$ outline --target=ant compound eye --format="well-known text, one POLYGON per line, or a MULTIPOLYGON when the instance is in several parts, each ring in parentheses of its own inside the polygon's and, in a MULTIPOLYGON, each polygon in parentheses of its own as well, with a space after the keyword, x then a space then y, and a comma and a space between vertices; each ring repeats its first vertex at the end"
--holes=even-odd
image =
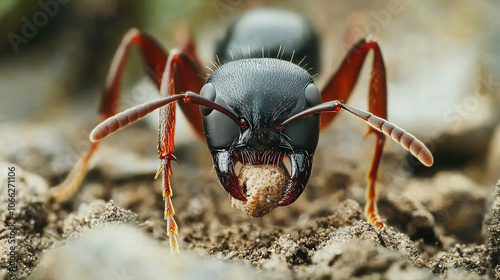
POLYGON ((319 90, 315 84, 311 83, 305 89, 305 99, 308 106, 311 107, 321 104, 322 100, 321 101, 321 96, 319 90))
MULTIPOLYGON (((210 83, 206 83, 202 88, 200 92, 200 96, 204 98, 213 102, 215 102, 216 96, 215 87, 210 83)), ((210 114, 213 110, 214 109, 204 106, 200 106, 200 111, 203 116, 206 116, 210 114)))
POLYGON ((239 124, 241 129, 244 130, 248 129, 249 126, 247 121, 243 118, 242 119, 241 117, 240 122, 239 124))

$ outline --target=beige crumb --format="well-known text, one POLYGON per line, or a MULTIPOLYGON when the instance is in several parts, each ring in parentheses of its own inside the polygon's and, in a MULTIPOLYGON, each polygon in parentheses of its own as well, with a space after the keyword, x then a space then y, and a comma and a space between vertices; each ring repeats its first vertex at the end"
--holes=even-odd
POLYGON ((289 175, 286 169, 272 165, 255 165, 253 166, 244 166, 241 171, 238 179, 241 187, 246 195, 247 201, 241 201, 231 197, 232 207, 240 209, 248 215, 252 217, 261 217, 267 214, 277 207, 278 203, 282 196, 289 175))

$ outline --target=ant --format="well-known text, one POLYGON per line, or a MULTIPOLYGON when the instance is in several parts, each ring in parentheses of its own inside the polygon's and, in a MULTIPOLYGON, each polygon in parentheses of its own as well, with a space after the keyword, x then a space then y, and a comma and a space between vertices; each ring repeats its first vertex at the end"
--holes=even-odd
POLYGON ((172 193, 169 177, 172 173, 171 160, 178 162, 174 154, 175 107, 177 102, 200 139, 205 137, 220 184, 234 198, 245 202, 246 198, 240 186, 234 166, 239 162, 244 166, 276 163, 281 164, 286 157, 290 160, 291 171, 286 181, 283 193, 277 205, 285 206, 294 202, 304 190, 310 177, 313 158, 318 142, 320 130, 332 122, 336 115, 322 113, 346 111, 362 119, 370 126, 368 133, 376 136, 375 150, 368 176, 369 183, 366 192, 365 214, 368 221, 377 227, 384 227, 376 206, 377 195, 376 186, 377 174, 386 136, 399 143, 427 167, 433 165, 433 157, 424 144, 410 133, 387 121, 387 96, 386 73, 381 51, 376 41, 360 39, 348 53, 337 71, 320 92, 312 77, 302 64, 319 68, 318 39, 308 22, 295 13, 274 9, 263 9, 248 13, 232 24, 226 35, 217 48, 217 62, 211 62, 215 68, 206 80, 202 78, 202 67, 197 57, 194 44, 188 35, 182 41, 179 48, 167 52, 151 37, 133 28, 124 37, 112 61, 101 102, 100 122, 89 135, 93 143, 64 181, 53 190, 52 197, 57 201, 65 200, 77 190, 86 174, 88 161, 96 151, 102 138, 142 118, 153 111, 159 108, 158 153, 161 164, 155 178, 162 174, 163 198, 165 202, 165 216, 172 251, 178 252, 177 236, 178 232, 171 199, 172 193), (161 98, 126 110, 118 114, 117 106, 122 76, 129 50, 132 45, 138 46, 151 77, 160 93, 161 98), (369 113, 345 104, 355 85, 366 56, 370 50, 374 53, 369 89, 369 113), (232 49, 240 49, 240 57, 235 57, 232 49), (296 58, 302 58, 296 65, 296 58))

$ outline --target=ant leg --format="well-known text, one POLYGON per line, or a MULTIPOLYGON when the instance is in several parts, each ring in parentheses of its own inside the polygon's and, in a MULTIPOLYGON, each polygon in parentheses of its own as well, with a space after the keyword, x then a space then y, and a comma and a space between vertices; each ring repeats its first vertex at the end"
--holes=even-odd
MULTIPOLYGON (((136 29, 131 29, 124 37, 117 50, 114 57, 109 70, 104 91, 102 96, 100 110, 100 120, 101 122, 117 113, 121 82, 125 65, 129 50, 132 45, 138 46, 144 61, 145 67, 145 71, 153 80, 158 90, 160 90, 163 75, 169 54, 151 37, 142 33, 136 29)), ((92 143, 88 151, 82 155, 78 162, 64 181, 52 189, 51 194, 52 199, 56 201, 64 201, 77 191, 86 174, 88 162, 99 147, 99 142, 92 143)), ((183 103, 181 107, 199 136, 203 137, 203 130, 201 120, 201 116, 197 107, 190 104, 187 105, 183 103)), ((192 75, 189 77, 181 77, 179 84, 186 90, 190 90, 199 92, 203 84, 203 79, 198 75, 192 75)), ((191 56, 194 56, 195 61, 198 61, 194 53, 194 46, 189 39, 183 48, 191 50, 191 56)), ((198 70, 200 65, 194 65, 198 70)))
MULTIPOLYGON (((109 70, 104 91, 102 96, 100 110, 100 122, 117 113, 121 81, 127 56, 131 45, 138 45, 140 49, 146 65, 146 71, 153 80, 159 89, 161 82, 161 75, 166 63, 167 57, 166 53, 154 39, 136 29, 131 29, 124 37, 117 50, 114 57, 109 70)), ((84 154, 81 157, 66 179, 57 186, 52 189, 51 197, 56 201, 64 201, 77 191, 87 172, 87 166, 89 161, 99 146, 99 142, 92 143, 88 151, 84 154)))
MULTIPOLYGON (((159 118, 158 141, 158 153, 161 161, 161 165, 156 176, 162 173, 163 198, 165 202, 165 210, 164 217, 167 222, 167 228, 172 252, 179 253, 177 239, 178 233, 177 226, 174 217, 175 211, 171 200, 172 192, 170 181, 170 175, 172 174, 171 163, 172 159, 178 163, 177 159, 174 155, 174 140, 176 113, 175 109, 176 103, 172 102, 160 108, 159 118)), ((162 81, 160 92, 161 96, 172 96, 178 93, 189 91, 199 92, 203 84, 196 67, 196 63, 193 62, 188 55, 178 50, 173 49, 169 56, 162 81)), ((186 116, 197 129, 198 134, 203 136, 203 130, 201 114, 197 105, 182 102, 180 105, 186 116)))
MULTIPOLYGON (((346 102, 352 91, 359 76, 360 71, 367 55, 370 50, 373 50, 374 54, 372 69, 369 87, 369 111, 380 118, 387 119, 387 95, 386 74, 385 67, 380 49, 376 42, 363 39, 358 41, 346 56, 337 72, 329 81, 322 93, 323 102, 338 100, 346 102)), ((373 157, 368 177, 369 182, 366 193, 367 202, 365 208, 365 214, 368 221, 379 228, 385 226, 379 217, 376 203, 377 199, 377 193, 376 186, 377 174, 385 141, 384 134, 371 127, 368 134, 374 133, 377 138, 373 157)), ((324 127, 332 121, 336 114, 322 114, 321 121, 321 127, 324 127)))
MULTIPOLYGON (((205 82, 201 74, 202 73, 196 58, 193 60, 192 56, 179 49, 173 49, 170 53, 165 70, 164 77, 164 81, 169 81, 170 85, 164 89, 160 89, 160 95, 164 97, 189 91, 192 92, 199 93, 205 82), (168 74, 168 80, 165 79, 168 74)), ((184 115, 187 119, 200 139, 204 139, 204 131, 201 114, 198 105, 189 103, 181 102, 179 105, 184 115)), ((160 111, 160 124, 162 120, 161 118, 162 112, 167 108, 162 108, 160 111)))
POLYGON ((178 48, 183 53, 189 56, 192 61, 196 66, 201 68, 201 64, 197 56, 196 45, 195 45, 191 31, 188 26, 184 24, 179 24, 174 30, 174 36, 176 40, 178 48))
MULTIPOLYGON (((376 42, 370 42, 369 45, 373 48, 374 54, 373 63, 370 80, 369 99, 369 111, 382 118, 387 119, 387 87, 385 67, 380 49, 376 42)), ((384 224, 378 215, 377 204, 376 205, 377 197, 376 183, 378 170, 385 141, 385 137, 382 133, 371 127, 368 134, 374 133, 377 139, 374 153, 368 177, 369 181, 369 185, 366 193, 367 199, 367 203, 365 207, 365 214, 368 221, 378 227, 383 227, 384 224)))

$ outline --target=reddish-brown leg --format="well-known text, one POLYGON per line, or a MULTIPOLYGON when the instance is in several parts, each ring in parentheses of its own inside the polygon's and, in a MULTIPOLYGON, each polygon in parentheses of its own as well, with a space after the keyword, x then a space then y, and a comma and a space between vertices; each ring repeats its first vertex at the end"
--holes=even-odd
MULTIPOLYGON (((118 109, 119 98, 121 81, 129 50, 132 45, 138 46, 144 61, 145 71, 152 79, 159 90, 161 86, 164 71, 167 64, 168 54, 154 39, 136 29, 131 29, 124 37, 115 54, 108 73, 105 89, 102 96, 100 111, 100 122, 116 114, 118 109)), ((83 155, 65 180, 53 189, 52 194, 52 198, 56 201, 63 201, 69 198, 79 187, 84 178, 87 171, 87 166, 89 161, 99 146, 99 142, 92 143, 88 151, 83 155)), ((189 77, 183 77, 179 83, 180 87, 198 92, 204 80, 198 75, 192 75, 189 77)), ((201 119, 195 122, 196 116, 200 115, 198 107, 182 106, 187 115, 193 115, 194 117, 189 118, 198 135, 203 135, 203 131, 201 127, 201 119)), ((189 38, 183 47, 189 51, 191 56, 195 56, 193 43, 189 38)), ((200 68, 199 65, 193 65, 196 69, 200 68)), ((196 57, 193 60, 198 61, 196 57)))
MULTIPOLYGON (((166 52, 150 37, 142 33, 136 29, 131 29, 124 37, 115 54, 109 70, 104 91, 102 96, 100 110, 100 122, 117 113, 121 81, 130 46, 135 45, 139 46, 146 65, 146 71, 153 80, 159 89, 161 84, 161 76, 166 64, 167 56, 166 52)), ((89 161, 99 146, 99 142, 92 143, 88 151, 83 155, 65 180, 53 189, 52 194, 52 198, 57 201, 63 201, 69 198, 78 189, 86 174, 89 161)))
MULTIPOLYGON (((173 50, 169 56, 155 40, 133 28, 124 37, 116 53, 109 70, 104 93, 101 103, 100 117, 101 121, 117 114, 121 81, 130 46, 138 45, 146 65, 146 72, 154 81, 162 97, 186 91, 199 92, 204 82, 199 72, 200 66, 195 54, 194 45, 188 36, 181 48, 190 54, 185 54, 178 50, 173 50)), ((172 192, 168 176, 171 172, 170 160, 178 161, 173 154, 175 119, 175 103, 160 109, 160 116, 159 139, 158 149, 161 166, 158 174, 163 171, 163 197, 165 201, 165 218, 168 224, 168 229, 172 250, 178 252, 176 238, 177 234, 177 228, 174 218, 174 210, 171 200, 172 192)), ((97 149, 100 142, 91 144, 88 152, 84 154, 78 163, 71 172, 67 179, 54 189, 52 196, 56 201, 61 201, 70 197, 78 188, 86 174, 88 162, 97 149)), ((197 106, 182 104, 181 108, 199 136, 203 136, 203 129, 201 119, 201 115, 197 106)))
MULTIPOLYGON (((369 111, 375 115, 382 118, 387 119, 387 91, 385 67, 380 49, 376 42, 362 39, 354 46, 346 56, 340 67, 334 76, 329 81, 322 93, 323 102, 335 100, 346 102, 352 91, 355 85, 366 56, 370 50, 373 50, 374 56, 370 80, 369 91, 369 111)), ((366 193, 366 201, 365 214, 368 221, 378 227, 385 226, 378 215, 376 202, 377 198, 376 182, 378 169, 380 162, 385 140, 384 135, 371 127, 368 134, 373 133, 377 136, 374 155, 368 175, 369 184, 366 193)), ((321 127, 324 127, 332 121, 336 114, 323 114, 321 120, 321 127)))
MULTIPOLYGON (((176 238, 178 235, 177 226, 174 219, 175 212, 171 200, 172 192, 169 177, 172 173, 171 166, 171 160, 178 161, 174 155, 175 111, 176 102, 174 102, 160 108, 158 138, 158 151, 161 165, 156 176, 162 173, 163 196, 165 203, 165 209, 164 218, 167 220, 168 234, 172 251, 178 252, 178 246, 176 238)), ((196 65, 190 58, 190 56, 178 50, 174 49, 170 54, 167 62, 160 91, 161 96, 168 96, 187 91, 199 92, 203 84, 196 65)), ((203 135, 203 129, 201 121, 201 115, 197 105, 182 106, 187 104, 180 103, 181 107, 190 121, 197 130, 200 135, 203 135)))

